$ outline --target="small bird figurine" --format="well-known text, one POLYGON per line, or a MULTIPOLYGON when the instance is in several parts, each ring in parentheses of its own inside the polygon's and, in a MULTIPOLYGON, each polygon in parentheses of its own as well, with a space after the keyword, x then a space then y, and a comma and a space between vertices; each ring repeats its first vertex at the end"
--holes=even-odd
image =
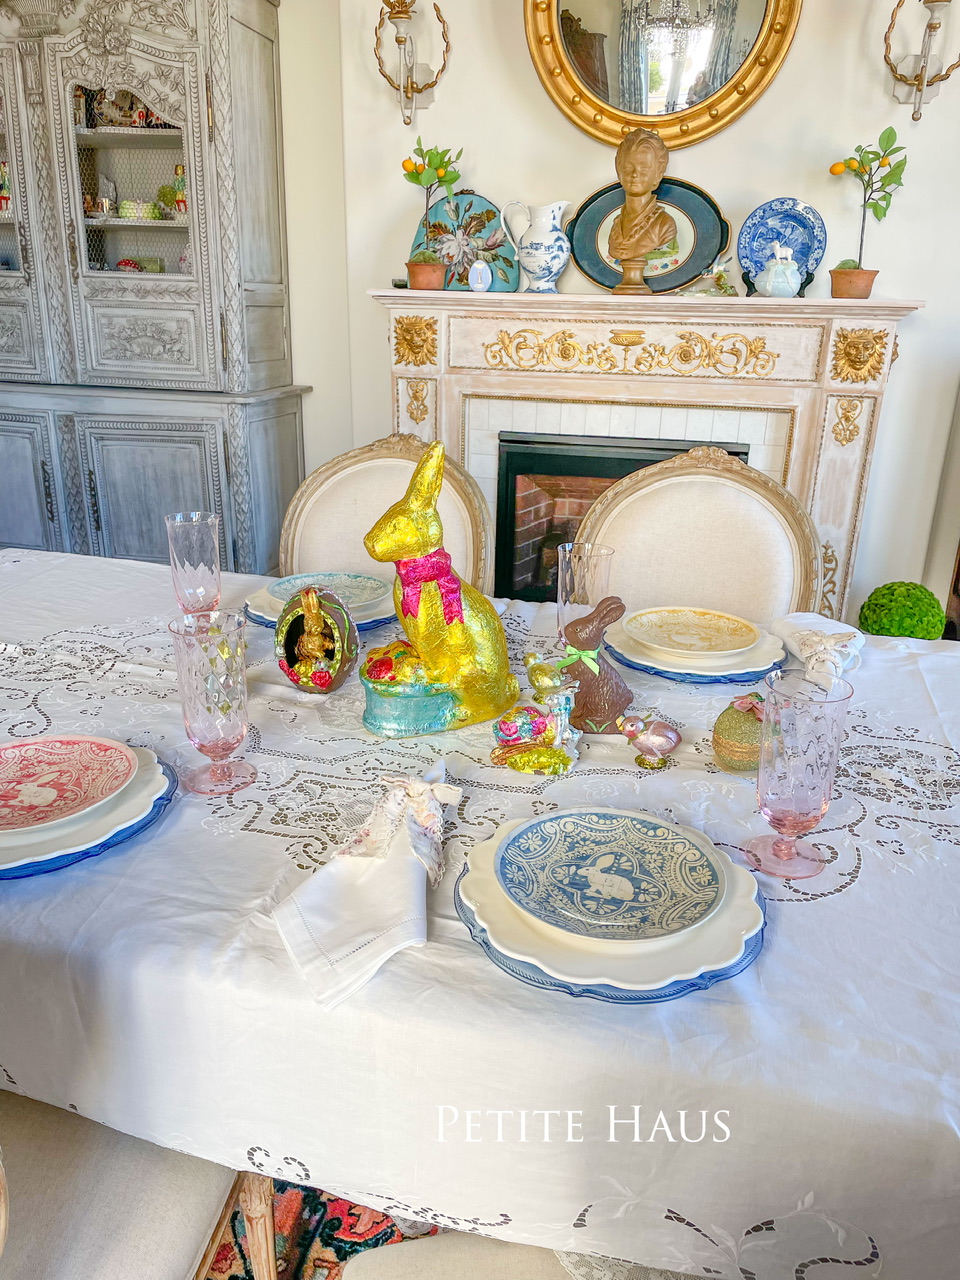
POLYGON ((541 705, 545 704, 546 697, 564 684, 565 680, 563 673, 545 659, 544 655, 538 652, 529 652, 524 655, 524 663, 527 669, 528 678, 533 691, 534 701, 541 705))
POLYGON ((638 754, 635 758, 636 764, 642 768, 659 769, 667 766, 667 758, 683 740, 680 732, 665 722, 639 716, 619 717, 617 723, 618 727, 638 754))

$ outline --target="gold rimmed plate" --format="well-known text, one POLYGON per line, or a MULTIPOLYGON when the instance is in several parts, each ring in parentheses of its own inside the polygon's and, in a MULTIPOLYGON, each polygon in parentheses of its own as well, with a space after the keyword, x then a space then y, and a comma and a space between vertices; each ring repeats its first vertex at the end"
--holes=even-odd
POLYGON ((659 607, 639 611, 624 619, 623 626, 629 636, 653 656, 672 658, 724 657, 753 648, 761 638, 760 628, 740 617, 713 610, 685 607, 659 607))

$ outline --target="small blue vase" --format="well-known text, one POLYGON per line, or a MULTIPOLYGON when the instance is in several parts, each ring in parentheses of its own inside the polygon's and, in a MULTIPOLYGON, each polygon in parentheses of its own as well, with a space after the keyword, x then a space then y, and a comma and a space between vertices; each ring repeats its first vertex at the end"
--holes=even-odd
POLYGON ((509 201, 501 211, 501 222, 517 256, 518 261, 529 279, 525 292, 538 293, 557 293, 556 283, 570 258, 570 241, 561 228, 561 217, 567 206, 566 201, 538 207, 528 207, 517 201, 509 201), (515 205, 522 210, 529 225, 517 241, 506 218, 507 210, 515 205))

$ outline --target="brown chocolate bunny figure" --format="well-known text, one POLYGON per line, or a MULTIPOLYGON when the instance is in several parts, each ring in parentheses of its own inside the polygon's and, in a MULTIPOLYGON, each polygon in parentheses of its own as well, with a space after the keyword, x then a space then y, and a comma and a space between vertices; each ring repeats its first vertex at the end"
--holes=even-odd
POLYGON ((606 597, 591 613, 568 624, 564 633, 567 644, 566 658, 557 664, 567 677, 580 683, 570 721, 574 728, 587 733, 618 734, 617 721, 632 703, 633 694, 622 678, 601 652, 603 634, 606 628, 623 616, 626 605, 617 597, 606 597))

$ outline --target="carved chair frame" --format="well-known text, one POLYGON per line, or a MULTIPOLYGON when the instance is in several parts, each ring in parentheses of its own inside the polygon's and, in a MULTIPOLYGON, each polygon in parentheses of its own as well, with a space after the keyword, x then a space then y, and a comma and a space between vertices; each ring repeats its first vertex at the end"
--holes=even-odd
MULTIPOLYGON (((292 565, 297 534, 301 521, 319 492, 331 485, 344 468, 385 459, 404 459, 416 465, 428 445, 414 434, 396 433, 339 456, 313 471, 302 483, 288 506, 281 533, 279 560, 281 577, 294 572, 292 565)), ((451 487, 465 507, 470 525, 474 550, 471 563, 457 567, 467 581, 488 595, 492 588, 493 558, 493 521, 487 502, 475 479, 448 454, 445 459, 443 484, 451 487)), ((380 512, 371 512, 371 523, 380 512)))
POLYGON ((577 541, 604 541, 602 530, 614 510, 623 502, 667 479, 701 478, 723 480, 747 491, 774 508, 782 517, 797 551, 797 575, 793 587, 790 611, 817 611, 820 607, 822 583, 822 562, 819 537, 809 514, 789 491, 774 480, 719 448, 701 446, 630 474, 614 484, 597 499, 585 515, 576 535, 577 541))

